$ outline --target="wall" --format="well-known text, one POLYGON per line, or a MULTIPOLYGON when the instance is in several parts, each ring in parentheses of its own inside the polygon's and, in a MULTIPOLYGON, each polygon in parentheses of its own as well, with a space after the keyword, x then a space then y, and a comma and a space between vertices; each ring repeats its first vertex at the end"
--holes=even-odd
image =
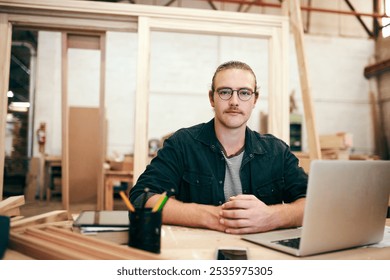
MULTIPOLYGON (((378 90, 379 94, 377 99, 379 104, 380 112, 383 122, 382 132, 385 138, 380 146, 384 154, 388 153, 387 154, 387 159, 390 159, 390 71, 382 72, 378 77, 378 90)), ((378 62, 384 61, 390 59, 390 37, 385 38, 380 38, 376 46, 377 53, 376 60, 378 62)))
MULTIPOLYGON (((208 121, 213 115, 207 94, 215 68, 222 62, 233 59, 240 59, 251 65, 257 75, 261 96, 249 124, 252 129, 259 130, 260 111, 267 112, 267 72, 268 66, 267 51, 267 43, 260 39, 225 37, 202 35, 153 32, 152 37, 149 116, 150 121, 149 138, 159 138, 181 127, 208 121)), ((354 136, 355 149, 357 153, 371 153, 373 149, 373 138, 369 101, 368 97, 369 83, 363 76, 363 70, 374 54, 374 42, 365 38, 344 38, 325 36, 305 35, 305 44, 318 130, 320 134, 342 131, 351 132, 354 136)), ((133 153, 134 137, 134 107, 137 43, 137 34, 109 32, 107 36, 106 103, 108 126, 108 155, 129 153, 133 153)), ((49 154, 61 154, 60 87, 60 34, 53 32, 39 32, 36 100, 35 127, 42 121, 46 121, 48 142, 46 150, 49 154)), ((71 50, 69 54, 70 64, 69 90, 71 103, 86 106, 96 106, 97 79, 99 78, 99 53, 95 51, 85 51, 71 50)), ((290 91, 295 93, 299 108, 302 113, 302 108, 294 44, 291 37, 290 48, 290 91)))

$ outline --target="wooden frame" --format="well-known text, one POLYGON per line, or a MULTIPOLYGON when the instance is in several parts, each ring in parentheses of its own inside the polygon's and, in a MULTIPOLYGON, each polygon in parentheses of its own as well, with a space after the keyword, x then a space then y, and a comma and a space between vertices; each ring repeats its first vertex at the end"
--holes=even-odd
MULTIPOLYGON (((143 171, 147 163, 148 147, 148 112, 150 57, 150 32, 155 31, 180 32, 264 38, 269 41, 269 111, 268 126, 269 132, 289 143, 289 101, 287 84, 288 80, 288 52, 289 18, 284 16, 275 16, 207 10, 122 4, 118 3, 104 3, 98 2, 74 1, 38 0, 33 2, 26 0, 0 0, 0 38, 11 38, 11 25, 34 28, 63 31, 82 32, 88 31, 93 32, 119 31, 138 32, 139 51, 137 73, 135 131, 137 131, 134 150, 134 182, 143 171)), ((0 51, 6 53, 6 58, 0 59, 0 69, 6 69, 4 73, 0 71, 0 84, 4 85, 8 84, 9 64, 10 47, 11 43, 10 39, 0 41, 0 51)), ((2 86, 0 94, 0 107, 5 109, 6 96, 6 87, 2 86)), ((0 121, 2 134, 5 128, 5 120, 3 115, 0 121)), ((4 151, 4 137, 0 137, 0 150, 4 151)), ((0 153, 0 168, 4 160, 4 154, 0 153)), ((4 177, 2 167, 0 173, 0 178, 4 177)), ((1 196, 3 187, 1 183, 0 190, 1 196)), ((66 139, 66 130, 62 136, 66 139)), ((103 196, 103 188, 99 192, 103 196)))
POLYGON ((75 260, 85 259, 94 260, 124 259, 128 260, 135 259, 162 259, 159 255, 127 246, 123 246, 110 242, 81 234, 78 229, 72 227, 73 221, 69 219, 69 215, 67 211, 63 210, 57 210, 26 218, 22 218, 11 222, 10 238, 9 247, 21 253, 37 259, 52 259, 75 260))
MULTIPOLYGON (((101 136, 97 139, 98 143, 98 148, 100 151, 100 166, 103 166, 105 158, 105 150, 103 146, 104 142, 105 114, 104 104, 105 98, 105 56, 106 58, 105 49, 105 33, 100 32, 83 34, 79 33, 76 34, 64 32, 62 34, 62 72, 61 70, 62 95, 62 150, 62 202, 64 209, 69 209, 69 163, 69 138, 64 136, 69 135, 69 118, 68 95, 68 50, 71 48, 100 50, 100 71, 99 114, 99 123, 100 131, 97 133, 101 136)), ((103 209, 104 187, 103 168, 99 168, 96 172, 97 180, 97 209, 103 209)))

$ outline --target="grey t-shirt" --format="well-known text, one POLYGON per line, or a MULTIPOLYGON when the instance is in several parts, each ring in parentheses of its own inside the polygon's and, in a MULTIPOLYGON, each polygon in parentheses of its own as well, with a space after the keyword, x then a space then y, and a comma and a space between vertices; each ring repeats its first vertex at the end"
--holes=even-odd
POLYGON ((240 169, 244 153, 244 149, 242 149, 242 151, 235 155, 228 157, 226 156, 224 152, 222 152, 225 158, 226 166, 224 186, 224 190, 225 200, 228 201, 231 196, 236 196, 234 195, 242 194, 242 187, 240 179, 240 169))

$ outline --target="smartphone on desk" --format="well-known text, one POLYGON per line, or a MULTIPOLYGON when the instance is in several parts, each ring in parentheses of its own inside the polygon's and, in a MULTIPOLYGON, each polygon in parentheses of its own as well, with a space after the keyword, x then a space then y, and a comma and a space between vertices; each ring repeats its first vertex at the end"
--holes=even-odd
POLYGON ((216 259, 219 260, 247 260, 248 258, 247 248, 237 247, 227 247, 225 248, 218 248, 216 254, 216 259))

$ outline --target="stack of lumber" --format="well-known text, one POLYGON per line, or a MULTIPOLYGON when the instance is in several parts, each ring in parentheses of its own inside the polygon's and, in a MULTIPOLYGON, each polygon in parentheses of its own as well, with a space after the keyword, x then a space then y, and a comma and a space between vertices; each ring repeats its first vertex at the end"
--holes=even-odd
POLYGON ((334 134, 320 135, 319 138, 321 150, 322 158, 323 159, 348 160, 350 156, 351 150, 353 146, 353 141, 352 134, 343 132, 341 132, 334 134))
POLYGON ((67 210, 57 210, 29 217, 16 216, 20 212, 18 207, 25 203, 24 196, 14 196, 0 201, 0 215, 14 216, 11 219, 9 241, 8 248, 35 259, 61 259, 65 260, 82 259, 98 260, 119 259, 161 259, 159 255, 130 247, 117 244, 90 236, 86 236, 73 230, 73 222, 67 210))
POLYGON ((20 214, 20 209, 19 207, 25 204, 25 199, 23 195, 19 195, 21 196, 13 196, 0 201, 0 215, 8 216, 12 217, 13 216, 19 216, 20 214))

